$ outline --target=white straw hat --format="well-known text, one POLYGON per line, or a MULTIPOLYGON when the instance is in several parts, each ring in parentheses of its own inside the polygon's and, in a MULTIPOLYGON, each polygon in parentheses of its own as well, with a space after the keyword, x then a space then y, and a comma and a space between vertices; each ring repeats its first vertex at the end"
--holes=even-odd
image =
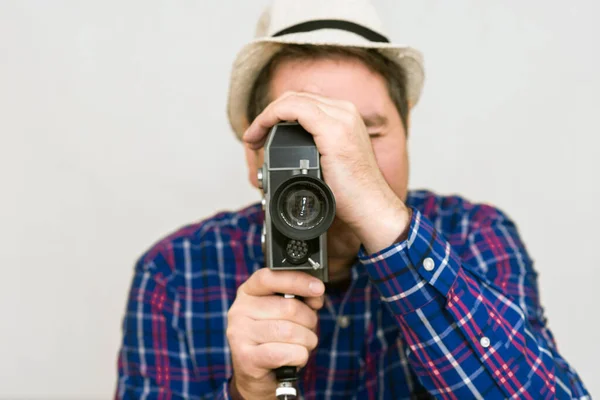
POLYGON ((415 106, 419 99, 424 79, 423 59, 421 53, 408 46, 390 43, 384 34, 381 22, 373 5, 367 0, 274 0, 272 4, 265 9, 257 24, 255 39, 240 50, 233 65, 228 98, 228 117, 235 134, 240 140, 248 123, 246 114, 249 98, 256 79, 263 68, 281 47, 290 44, 330 45, 376 49, 405 70, 407 97, 410 106, 415 106))

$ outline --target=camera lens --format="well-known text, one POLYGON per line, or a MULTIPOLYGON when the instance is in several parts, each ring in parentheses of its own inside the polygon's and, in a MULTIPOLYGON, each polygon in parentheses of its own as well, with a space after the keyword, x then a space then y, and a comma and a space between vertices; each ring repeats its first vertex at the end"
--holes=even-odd
POLYGON ((321 213, 323 200, 318 194, 311 190, 305 188, 303 189, 291 191, 285 199, 285 219, 293 228, 306 230, 314 228, 318 224, 321 213))
POLYGON ((291 239, 302 240, 308 240, 318 237, 326 231, 333 221, 335 214, 335 200, 328 186, 320 179, 304 175, 297 175, 283 182, 275 191, 272 198, 270 212, 273 223, 281 233, 291 239))
POLYGON ((299 181, 287 185, 281 194, 279 204, 280 215, 284 222, 291 228, 298 231, 307 231, 318 227, 323 221, 325 217, 326 202, 325 195, 322 189, 311 181, 299 181))

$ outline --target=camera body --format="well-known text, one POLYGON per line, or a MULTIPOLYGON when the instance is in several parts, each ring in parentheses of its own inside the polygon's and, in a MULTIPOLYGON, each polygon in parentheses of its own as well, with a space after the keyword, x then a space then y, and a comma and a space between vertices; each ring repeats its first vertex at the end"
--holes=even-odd
POLYGON ((326 282, 328 281, 327 251, 327 231, 335 216, 335 200, 331 191, 323 180, 320 165, 320 155, 311 135, 299 123, 286 123, 276 124, 271 130, 264 148, 264 165, 258 172, 258 183, 264 194, 262 202, 265 217, 261 239, 266 266, 273 270, 302 270, 326 282))

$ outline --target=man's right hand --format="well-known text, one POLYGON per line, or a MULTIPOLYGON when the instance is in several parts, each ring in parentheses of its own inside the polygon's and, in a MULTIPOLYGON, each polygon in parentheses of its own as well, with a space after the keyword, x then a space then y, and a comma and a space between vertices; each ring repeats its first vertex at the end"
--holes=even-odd
POLYGON ((267 268, 262 268, 256 272, 238 289, 236 298, 228 313, 227 338, 231 349, 234 373, 232 383, 245 400, 264 399, 275 398, 277 383, 273 370, 282 366, 292 366, 303 367, 307 362, 311 351, 316 348, 318 341, 316 330, 318 319, 316 311, 323 306, 324 285, 320 280, 300 271, 280 271, 274 272, 267 268), (304 299, 287 299, 279 295, 280 293, 293 294, 304 299))

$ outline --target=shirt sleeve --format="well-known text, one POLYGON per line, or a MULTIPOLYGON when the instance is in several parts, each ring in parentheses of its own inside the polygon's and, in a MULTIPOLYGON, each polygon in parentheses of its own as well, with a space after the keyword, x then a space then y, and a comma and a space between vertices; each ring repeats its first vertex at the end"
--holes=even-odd
POLYGON ((158 400, 206 399, 227 400, 231 399, 228 380, 217 381, 213 379, 210 384, 206 383, 211 377, 196 373, 208 368, 195 368, 189 351, 185 333, 179 326, 180 316, 180 304, 176 291, 170 286, 171 272, 165 261, 159 257, 148 262, 139 262, 136 268, 130 290, 123 326, 123 336, 118 361, 118 378, 115 399, 131 400, 135 399, 158 400))
POLYGON ((464 237, 465 245, 455 249, 418 210, 414 210, 407 240, 397 243, 371 256, 362 248, 358 256, 368 271, 371 281, 378 289, 382 299, 393 313, 407 343, 407 357, 420 381, 431 394, 444 398, 474 398, 481 399, 504 398, 537 399, 588 399, 589 395, 577 374, 559 354, 551 333, 547 326, 539 300, 536 275, 532 262, 519 238, 515 225, 499 211, 491 207, 482 206, 473 212, 465 227, 464 237))

